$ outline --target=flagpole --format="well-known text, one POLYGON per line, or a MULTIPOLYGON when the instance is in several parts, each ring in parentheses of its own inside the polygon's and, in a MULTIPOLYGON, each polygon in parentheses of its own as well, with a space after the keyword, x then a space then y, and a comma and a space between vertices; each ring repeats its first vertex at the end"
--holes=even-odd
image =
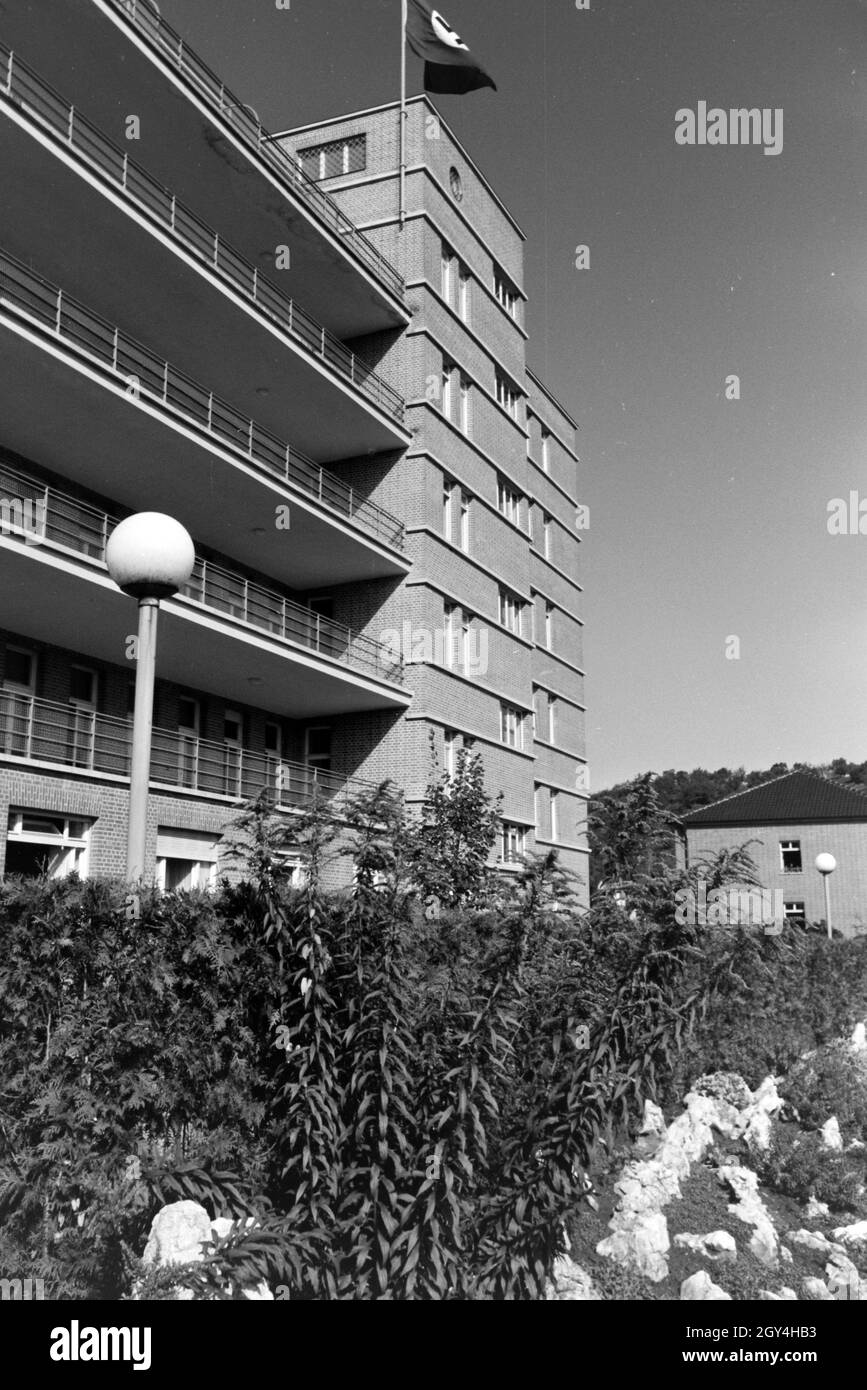
POLYGON ((401 88, 399 157, 400 161, 400 195, 399 224, 401 232, 404 230, 406 218, 406 152, 407 96, 407 53, 408 0, 402 0, 401 53, 401 88))

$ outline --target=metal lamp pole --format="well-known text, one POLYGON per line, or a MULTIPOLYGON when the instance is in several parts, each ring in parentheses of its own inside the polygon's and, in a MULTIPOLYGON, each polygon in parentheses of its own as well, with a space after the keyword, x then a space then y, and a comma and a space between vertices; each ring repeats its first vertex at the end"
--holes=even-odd
POLYGON ((815 859, 815 867, 823 878, 825 909, 827 932, 828 939, 832 940, 832 928, 829 885, 831 875, 837 866, 834 856, 829 853, 820 853, 815 859))
POLYGON ((136 656, 137 661, 130 780, 127 850, 127 877, 132 889, 131 907, 134 916, 139 916, 140 902, 137 890, 145 876, 147 859, 147 820, 151 754, 158 612, 160 600, 177 592, 190 577, 196 560, 193 542, 184 527, 173 518, 159 513, 139 513, 126 519, 115 528, 106 546, 105 559, 111 577, 122 591, 138 599, 139 617, 136 656))

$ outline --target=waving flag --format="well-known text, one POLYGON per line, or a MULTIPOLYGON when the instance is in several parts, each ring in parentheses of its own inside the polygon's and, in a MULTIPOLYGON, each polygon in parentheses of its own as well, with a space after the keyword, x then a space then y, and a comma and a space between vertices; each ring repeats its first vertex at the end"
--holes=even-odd
POLYGON ((407 40, 412 51, 425 61, 424 87, 427 92, 447 94, 462 94, 488 86, 497 91, 495 82, 476 60, 465 43, 437 9, 433 8, 423 0, 409 0, 407 23, 407 40))

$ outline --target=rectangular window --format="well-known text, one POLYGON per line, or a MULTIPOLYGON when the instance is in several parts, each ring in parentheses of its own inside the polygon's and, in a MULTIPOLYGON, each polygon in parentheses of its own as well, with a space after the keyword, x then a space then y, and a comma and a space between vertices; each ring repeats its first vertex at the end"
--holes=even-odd
POLYGON ((366 167, 366 134, 357 134, 338 140, 306 148, 298 151, 298 157, 302 170, 308 177, 317 181, 363 171, 366 167))
POLYGON ((97 701, 97 679, 96 672, 91 669, 73 665, 70 672, 70 690, 69 699, 70 703, 90 708, 95 708, 97 701))
POLYGON ((461 631, 460 640, 461 650, 460 657, 462 667, 465 673, 469 670, 471 654, 471 631, 472 617, 467 613, 463 613, 461 621, 461 631))
POLYGON ((445 660, 448 667, 452 668, 457 665, 459 658, 458 650, 459 636, 459 622, 458 611, 455 605, 446 603, 444 609, 445 645, 445 660))
POLYGON ((452 298, 456 258, 450 247, 443 242, 441 252, 441 296, 451 306, 452 298))
POLYGON ((332 763, 332 730, 330 726, 309 726, 305 732, 305 761, 308 766, 317 768, 324 771, 330 770, 332 763))
POLYGON ((525 853, 526 834, 523 827, 503 821, 501 829, 501 861, 508 864, 520 863, 525 853))
POLYGON ((784 914, 785 920, 802 925, 806 923, 805 906, 804 901, 786 901, 784 904, 784 914))
POLYGON ((158 887, 165 892, 192 891, 204 891, 213 886, 216 880, 218 849, 218 838, 206 832, 158 827, 157 840, 156 878, 158 887))
POLYGON ((544 472, 548 474, 550 466, 550 432, 542 426, 541 433, 541 465, 544 472))
POLYGON ((500 588, 499 595, 499 620, 501 625, 517 635, 521 635, 521 616, 523 605, 520 599, 510 591, 504 588, 500 588))
POLYGON ((559 793, 552 789, 550 795, 551 840, 555 842, 559 841, 560 837, 560 816, 559 793))
POLYGON ((497 483, 498 511, 517 527, 521 525, 522 496, 512 485, 508 480, 499 475, 497 483))
POLYGON ((501 707, 501 741, 508 746, 519 750, 523 750, 523 712, 504 703, 501 707))
POLYGON ((459 425, 461 432, 470 438, 472 421, 471 386, 469 379, 461 375, 460 380, 460 410, 459 425))
POLYGON ((26 694, 35 694, 36 658, 35 653, 29 650, 11 646, 6 648, 4 688, 26 694))
POLYGON ((461 550, 465 553, 469 553, 470 547, 470 523, 471 501, 470 496, 461 490, 460 499, 460 529, 459 542, 461 550))
POLYGON ((470 320, 470 287, 471 279, 470 272, 462 265, 459 274, 459 289, 458 312, 461 319, 467 325, 470 320))
POLYGON ((543 513, 543 552, 546 560, 550 561, 552 557, 552 518, 547 513, 543 513))
POLYGON ((441 391, 441 406, 442 412, 447 419, 451 420, 454 406, 454 378, 456 369, 451 363, 444 361, 442 370, 441 391))
POLYGON ((89 841, 92 821, 45 813, 14 809, 10 809, 7 836, 5 874, 38 877, 44 874, 51 878, 62 878, 74 873, 86 877, 89 841))
POLYGON ((548 650, 553 649, 553 634, 554 606, 550 603, 546 601, 545 608, 545 645, 548 650))
POLYGON ((494 271, 494 289, 495 297, 502 306, 513 318, 517 318, 520 295, 515 285, 503 271, 495 266, 494 271))
POLYGON ((459 736, 455 730, 445 729, 444 734, 444 771, 449 778, 454 777, 457 766, 458 740, 459 736))
POLYGON ((781 868, 784 873, 802 873, 802 863, 801 844, 799 840, 780 841, 780 850, 781 868))
POLYGON ((443 533, 446 540, 451 541, 453 537, 453 496, 454 484, 452 480, 444 477, 443 484, 442 502, 443 512, 443 533))
POLYGON ((557 698, 549 694, 547 698, 547 728, 548 742, 552 744, 556 744, 557 738, 557 698))
POLYGON ((521 394, 516 385, 501 372, 497 370, 496 377, 496 398, 499 405, 515 420, 520 420, 521 394))

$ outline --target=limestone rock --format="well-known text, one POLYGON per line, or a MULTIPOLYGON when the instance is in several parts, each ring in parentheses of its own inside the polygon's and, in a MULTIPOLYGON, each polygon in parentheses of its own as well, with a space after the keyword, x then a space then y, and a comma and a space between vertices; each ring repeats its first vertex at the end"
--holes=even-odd
POLYGON ((867 1219, 850 1225, 835 1228, 832 1233, 835 1241, 840 1242, 844 1245, 867 1243, 867 1219))
POLYGON ((758 1178, 756 1173, 737 1164, 721 1166, 718 1172, 719 1179, 729 1185, 736 1199, 735 1203, 729 1205, 729 1211, 746 1224, 753 1226, 754 1230, 749 1242, 749 1248, 761 1262, 771 1267, 776 1267, 779 1255, 777 1234, 770 1217, 758 1193, 758 1178))
POLYGON ((654 1282, 659 1282, 667 1277, 668 1271, 667 1256, 670 1244, 666 1219, 662 1212, 643 1211, 632 1215, 630 1220, 620 1224, 611 1235, 596 1245, 597 1253, 612 1259, 621 1266, 631 1268, 654 1282))
POLYGON ((149 1265, 168 1266, 200 1261, 202 1257, 202 1244, 211 1240, 212 1236, 210 1218, 202 1205, 190 1200, 182 1200, 163 1207, 154 1217, 143 1257, 144 1263, 149 1265))
POLYGON ((805 1299, 813 1301, 834 1301, 834 1296, 829 1290, 823 1280, 815 1277, 804 1278, 802 1283, 802 1287, 805 1299))
POLYGON ((663 1113, 660 1107, 649 1099, 645 1101, 642 1126, 639 1132, 642 1135, 663 1135, 666 1127, 663 1113))
POLYGON ((815 1197, 811 1196, 808 1200, 805 1207, 805 1214, 808 1219, 816 1219, 828 1217, 830 1214, 828 1204, 818 1201, 815 1197))
POLYGON ((595 1288, 589 1275, 567 1255, 561 1255, 555 1262, 552 1274, 552 1279, 546 1287, 546 1299, 550 1301, 601 1301, 601 1296, 595 1288))
POLYGON ((682 1301, 731 1301, 731 1296, 718 1286, 713 1283, 708 1273, 702 1270, 689 1277, 681 1283, 680 1297, 682 1301))
POLYGON ((838 1120, 835 1115, 826 1121, 821 1130, 821 1135, 823 1146, 829 1150, 838 1151, 842 1151, 843 1147, 843 1142, 838 1120))
POLYGON ((718 1230, 703 1236, 689 1233, 676 1234, 674 1238, 675 1246, 686 1248, 703 1257, 713 1260, 735 1261, 737 1254, 736 1240, 728 1231, 718 1230))

